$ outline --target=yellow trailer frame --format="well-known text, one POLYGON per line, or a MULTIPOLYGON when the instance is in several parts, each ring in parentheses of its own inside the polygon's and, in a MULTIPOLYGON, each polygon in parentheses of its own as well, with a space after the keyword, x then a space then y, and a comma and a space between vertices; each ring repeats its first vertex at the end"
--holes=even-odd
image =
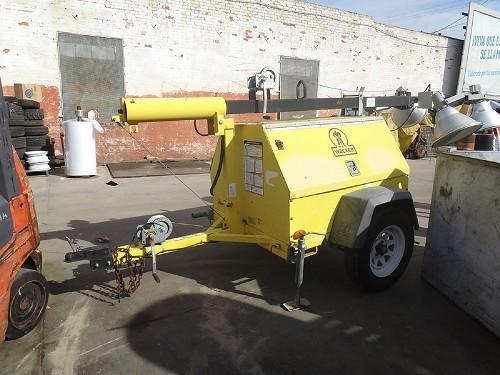
MULTIPOLYGON (((214 222, 206 231, 182 237, 168 239, 151 247, 140 243, 117 247, 114 261, 120 264, 151 255, 153 250, 158 256, 209 242, 236 242, 257 244, 286 260, 290 260, 290 248, 297 248, 299 239, 304 238, 307 245, 306 257, 317 253, 317 247, 329 241, 341 246, 349 246, 349 240, 342 240, 353 236, 356 226, 340 222, 335 229, 335 213, 343 196, 361 189, 376 187, 407 190, 409 168, 392 137, 383 119, 379 117, 356 117, 263 122, 252 124, 235 124, 234 119, 226 117, 226 103, 222 97, 201 98, 122 98, 120 114, 113 117, 113 121, 123 124, 137 124, 141 122, 186 120, 208 120, 209 135, 221 136, 212 165, 216 166, 224 159, 221 173, 214 190, 214 222), (331 232, 336 231, 339 241, 331 240, 331 232), (225 155, 221 156, 221 147, 225 155)), ((211 176, 214 181, 216 170, 212 167, 211 176)))

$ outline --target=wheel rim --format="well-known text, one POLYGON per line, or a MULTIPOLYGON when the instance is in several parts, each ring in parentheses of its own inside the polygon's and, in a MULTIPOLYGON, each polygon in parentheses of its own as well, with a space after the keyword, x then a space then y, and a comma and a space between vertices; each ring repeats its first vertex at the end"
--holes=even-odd
POLYGON ((24 284, 18 289, 11 302, 9 316, 10 314, 10 322, 17 330, 24 330, 37 322, 43 312, 46 296, 45 290, 39 282, 32 281, 24 284))
POLYGON ((398 267, 403 257, 405 249, 405 236, 403 231, 399 226, 391 225, 379 232, 372 245, 370 256, 370 268, 372 273, 377 277, 382 278, 391 275, 398 267))

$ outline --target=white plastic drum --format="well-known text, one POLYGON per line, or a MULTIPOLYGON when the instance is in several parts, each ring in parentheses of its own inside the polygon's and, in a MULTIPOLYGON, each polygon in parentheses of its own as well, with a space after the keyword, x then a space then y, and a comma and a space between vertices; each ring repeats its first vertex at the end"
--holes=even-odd
POLYGON ((67 176, 91 176, 96 175, 96 154, 95 131, 104 132, 98 121, 82 118, 82 122, 75 119, 64 121, 63 125, 65 134, 64 138, 65 172, 67 176))

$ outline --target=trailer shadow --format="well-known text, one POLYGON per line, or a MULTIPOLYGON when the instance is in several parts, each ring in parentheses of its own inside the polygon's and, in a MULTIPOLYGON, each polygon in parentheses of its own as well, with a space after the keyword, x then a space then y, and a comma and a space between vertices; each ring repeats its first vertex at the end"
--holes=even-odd
MULTIPOLYGON (((128 346, 148 362, 169 372, 216 374, 295 374, 302 373, 325 374, 341 373, 350 374, 437 374, 442 373, 465 374, 493 374, 500 366, 498 354, 499 342, 496 338, 420 278, 420 268, 424 249, 417 246, 411 265, 401 280, 388 291, 372 294, 362 292, 348 280, 343 271, 341 254, 328 252, 313 258, 307 263, 303 294, 314 303, 304 311, 284 312, 277 304, 240 294, 230 294, 214 291, 210 294, 194 293, 174 296, 148 306, 132 317, 126 325, 128 346)), ((276 287, 276 279, 286 279, 284 270, 269 281, 265 275, 278 270, 270 263, 263 269, 248 266, 261 285, 276 287)), ((219 273, 215 282, 222 285, 219 273)), ((273 298, 285 295, 282 291, 273 298)), ((268 291, 261 294, 269 296, 268 291)))
MULTIPOLYGON (((498 340, 480 329, 475 321, 459 319, 462 313, 434 294, 430 287, 423 284, 416 291, 423 290, 426 295, 408 304, 414 293, 396 289, 383 294, 373 295, 354 293, 315 299, 314 305, 305 312, 286 313, 278 308, 249 298, 230 298, 220 295, 194 294, 178 295, 148 306, 131 318, 125 327, 114 327, 120 329, 125 328, 127 345, 143 359, 169 373, 238 374, 293 374, 302 373, 325 374, 339 373, 354 374, 436 374, 440 373, 469 374, 494 373, 500 364, 497 354, 498 340)), ((81 364, 78 371, 84 373, 93 371, 92 365, 81 364)), ((113 367, 107 362, 99 364, 99 369, 112 371, 113 367)), ((320 293, 326 293, 326 289, 316 284, 320 293)))

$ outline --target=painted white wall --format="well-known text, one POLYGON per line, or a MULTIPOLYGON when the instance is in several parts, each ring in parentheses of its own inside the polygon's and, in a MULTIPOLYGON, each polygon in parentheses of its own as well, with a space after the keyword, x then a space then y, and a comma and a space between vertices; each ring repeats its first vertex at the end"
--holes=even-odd
POLYGON ((320 60, 319 96, 339 96, 341 91, 326 86, 351 90, 364 86, 375 94, 390 94, 401 85, 416 93, 430 83, 433 89, 453 94, 456 87, 463 41, 387 26, 375 22, 371 17, 293 0, 260 1, 214 0, 15 0, 2 5, 0 12, 0 75, 5 86, 15 82, 36 83, 60 87, 57 41, 57 32, 66 32, 124 39, 125 86, 128 95, 159 95, 166 92, 177 91, 246 92, 246 78, 266 64, 279 70, 279 55, 293 56, 320 60))

